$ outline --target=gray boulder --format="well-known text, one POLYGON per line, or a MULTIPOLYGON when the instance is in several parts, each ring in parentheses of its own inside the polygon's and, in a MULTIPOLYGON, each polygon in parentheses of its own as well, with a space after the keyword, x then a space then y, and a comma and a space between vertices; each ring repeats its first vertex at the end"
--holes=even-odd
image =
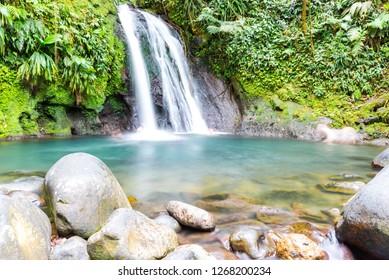
POLYGON ((354 128, 350 127, 345 127, 341 129, 329 128, 327 125, 323 124, 319 124, 317 127, 317 133, 323 135, 324 140, 323 141, 327 143, 344 144, 354 144, 358 143, 362 141, 362 137, 361 136, 354 128))
POLYGON ((98 231, 107 220, 114 210, 121 208, 132 208, 127 198, 120 185, 108 167, 99 159, 89 154, 83 153, 73 153, 62 158, 53 165, 47 173, 45 179, 45 185, 46 201, 53 216, 56 227, 59 235, 63 236, 72 235, 76 235, 86 238, 98 231))
POLYGON ((386 149, 374 158, 371 164, 373 168, 381 169, 388 165, 389 165, 389 148, 386 149))
POLYGON ((355 251, 362 252, 363 257, 382 259, 389 259, 389 165, 382 170, 363 188, 349 200, 343 208, 343 212, 336 225, 336 235, 340 242, 344 243, 355 251))
POLYGON ((115 259, 148 260, 161 259, 176 248, 178 245, 178 239, 175 231, 168 227, 157 223, 136 210, 123 208, 115 210, 107 222, 100 231, 92 235, 88 240, 87 249, 89 254, 92 259, 115 259))
POLYGON ((50 247, 51 227, 49 219, 43 211, 32 203, 27 201, 2 195, 0 195, 0 259, 7 260, 45 260, 49 259, 50 247))
POLYGON ((180 224, 197 229, 208 231, 211 231, 215 229, 215 218, 208 212, 200 208, 178 201, 169 201, 166 206, 168 213, 176 219, 180 224))
POLYGON ((177 247, 174 251, 168 254, 163 260, 216 260, 216 257, 207 252, 202 246, 195 244, 185 244, 187 245, 182 245, 177 247))
POLYGON ((74 236, 68 239, 67 239, 62 243, 54 247, 51 255, 50 260, 89 260, 90 258, 87 252, 87 241, 82 238, 78 236, 74 236))

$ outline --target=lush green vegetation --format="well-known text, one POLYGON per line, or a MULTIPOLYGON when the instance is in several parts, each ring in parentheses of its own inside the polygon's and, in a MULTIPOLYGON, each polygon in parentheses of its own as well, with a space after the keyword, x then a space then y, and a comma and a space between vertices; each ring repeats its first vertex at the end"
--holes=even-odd
POLYGON ((187 37, 198 38, 191 41, 202 42, 195 46, 198 55, 203 56, 220 76, 227 80, 233 78, 239 81, 243 89, 244 98, 255 103, 254 99, 261 98, 273 104, 272 100, 291 101, 312 108, 316 116, 322 115, 332 118, 334 126, 353 126, 367 132, 372 136, 388 136, 387 118, 383 115, 386 110, 387 96, 389 85, 388 77, 389 49, 389 5, 383 1, 334 0, 330 1, 308 0, 295 1, 289 0, 177 0, 155 1, 137 1, 146 7, 158 9, 186 31, 187 37), (378 99, 380 103, 374 102, 378 99))
POLYGON ((89 114, 96 114, 101 110, 106 98, 120 91, 123 87, 121 72, 125 58, 124 47, 115 34, 116 18, 116 9, 114 1, 94 0, 83 1, 79 0, 4 0, 0 6, 0 75, 0 89, 1 94, 0 105, 0 137, 23 135, 32 135, 41 133, 66 134, 70 133, 69 121, 66 114, 66 108, 75 107, 89 114))

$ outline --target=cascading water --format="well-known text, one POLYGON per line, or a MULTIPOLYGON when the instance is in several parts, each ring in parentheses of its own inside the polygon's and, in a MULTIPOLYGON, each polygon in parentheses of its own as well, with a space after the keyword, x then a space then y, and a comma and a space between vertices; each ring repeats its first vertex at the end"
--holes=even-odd
POLYGON ((134 81, 134 86, 138 102, 140 113, 140 122, 149 129, 157 129, 156 120, 152 98, 149 74, 145 56, 150 55, 150 59, 154 63, 157 70, 153 73, 161 83, 163 102, 163 109, 166 110, 164 123, 169 124, 173 132, 208 133, 208 129, 197 105, 191 76, 181 42, 174 35, 171 29, 164 21, 153 15, 143 11, 137 11, 133 10, 127 5, 123 5, 119 7, 119 16, 127 37, 128 43, 130 50, 132 66, 132 73, 134 81), (143 44, 141 49, 141 39, 143 35, 147 40, 147 44, 143 44), (153 119, 153 124, 148 120, 153 119))
POLYGON ((135 33, 136 18, 134 13, 132 13, 127 5, 119 6, 119 17, 126 35, 127 41, 131 55, 132 65, 133 84, 137 100, 140 108, 140 122, 142 127, 154 131, 157 129, 156 121, 150 90, 150 84, 145 62, 143 61, 140 43, 135 33))

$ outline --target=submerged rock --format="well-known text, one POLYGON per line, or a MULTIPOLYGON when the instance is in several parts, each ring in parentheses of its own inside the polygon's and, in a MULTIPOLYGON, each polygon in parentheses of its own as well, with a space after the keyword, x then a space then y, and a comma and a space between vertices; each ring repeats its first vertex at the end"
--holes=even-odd
POLYGON ((246 254, 253 259, 266 258, 274 255, 275 251, 275 244, 271 238, 267 238, 263 232, 255 229, 249 228, 242 228, 236 230, 231 234, 229 239, 232 250, 236 252, 242 252, 246 254))
POLYGON ((325 192, 329 192, 347 194, 354 194, 364 187, 366 184, 363 182, 356 181, 358 182, 333 182, 325 184, 321 184, 317 186, 319 189, 325 192))
POLYGON ((322 260, 326 258, 326 254, 324 250, 320 248, 317 244, 303 234, 290 234, 278 240, 276 247, 276 253, 279 258, 287 260, 322 260))
POLYGON ((166 206, 168 213, 176 219, 180 224, 193 228, 207 231, 211 231, 215 229, 215 218, 208 212, 200 208, 182 202, 176 201, 169 201, 166 206))
POLYGON ((89 260, 90 258, 87 251, 87 241, 82 238, 78 236, 73 236, 60 244, 54 247, 51 255, 50 260, 89 260))
POLYGON ((32 203, 27 201, 2 195, 0 195, 0 259, 7 260, 49 260, 50 246, 51 226, 48 218, 44 212, 32 203))
POLYGON ((203 199, 196 202, 196 206, 209 211, 221 212, 226 213, 226 212, 233 213, 240 212, 251 213, 249 212, 255 213, 261 206, 259 201, 250 198, 242 197, 237 195, 231 194, 227 194, 221 193, 223 194, 218 194, 205 197, 203 199))
POLYGON ((176 233, 167 226, 161 225, 137 211, 127 208, 122 208, 114 211, 107 222, 101 230, 91 236, 88 240, 87 249, 89 254, 92 259, 115 259, 148 260, 161 259, 174 250, 178 245, 178 239, 176 233))
POLYGON ((182 245, 178 246, 175 250, 167 255, 163 260, 216 260, 216 257, 215 257, 206 251, 202 246, 195 244, 185 244, 187 245, 182 245))
POLYGON ((350 199, 343 208, 343 213, 336 225, 336 235, 340 242, 344 243, 354 251, 358 251, 362 253, 364 258, 366 257, 380 259, 389 259, 389 169, 389 165, 382 170, 361 190, 350 199))
POLYGON ((297 219, 293 214, 285 210, 265 206, 261 206, 257 211, 256 216, 259 221, 266 223, 270 223, 283 224, 288 223, 297 219))
POLYGON ((100 229, 114 210, 120 208, 132 208, 119 183, 106 165, 99 159, 91 155, 84 153, 73 153, 62 158, 53 165, 47 173, 45 179, 45 190, 48 206, 54 218, 55 225, 59 235, 64 236, 72 234, 87 238, 100 229))
POLYGON ((371 166, 374 168, 381 169, 388 165, 389 165, 389 148, 386 149, 374 158, 372 162, 371 161, 371 166))

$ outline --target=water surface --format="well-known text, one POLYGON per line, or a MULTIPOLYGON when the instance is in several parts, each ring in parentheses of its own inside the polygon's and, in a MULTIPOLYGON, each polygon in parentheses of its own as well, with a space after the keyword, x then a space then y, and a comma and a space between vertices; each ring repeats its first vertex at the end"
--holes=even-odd
POLYGON ((141 201, 153 197, 163 204, 166 200, 175 198, 182 193, 192 193, 201 197, 223 193, 234 194, 255 199, 268 206, 285 208, 289 210, 297 205, 315 215, 321 213, 321 210, 335 207, 340 208, 351 195, 324 192, 316 185, 342 179, 344 174, 356 176, 351 180, 366 182, 370 181, 373 171, 370 166, 371 160, 385 148, 362 145, 337 145, 286 139, 259 138, 222 135, 203 136, 182 134, 167 138, 162 141, 143 141, 130 134, 122 138, 100 137, 79 137, 36 139, 7 142, 0 142, 0 180, 7 181, 7 173, 18 171, 38 171, 45 172, 61 157, 74 152, 87 152, 103 160, 115 175, 127 194, 141 201))

